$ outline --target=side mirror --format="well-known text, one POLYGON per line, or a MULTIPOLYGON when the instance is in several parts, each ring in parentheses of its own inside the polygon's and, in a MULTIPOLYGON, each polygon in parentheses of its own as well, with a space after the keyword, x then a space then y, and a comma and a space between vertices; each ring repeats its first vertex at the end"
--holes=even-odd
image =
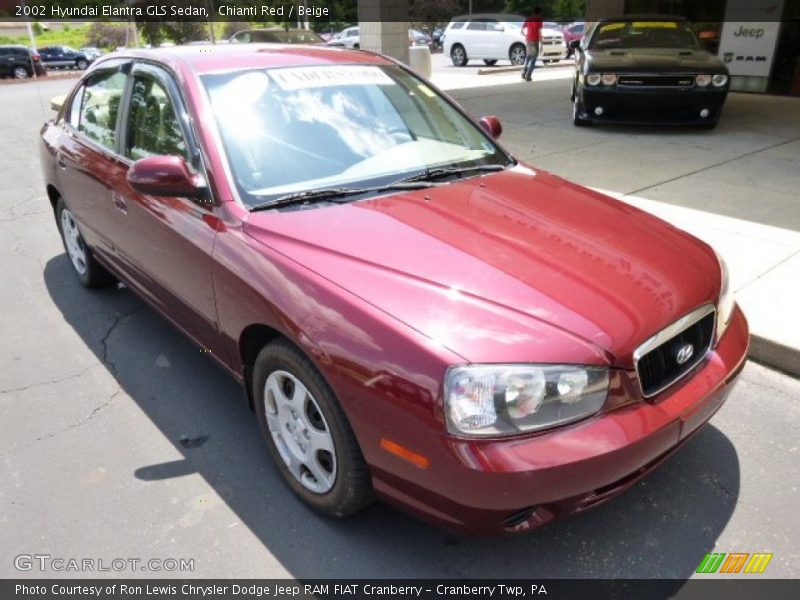
POLYGON ((501 122, 496 116, 484 116, 479 121, 479 125, 494 139, 499 138, 503 131, 501 122))
POLYGON ((61 95, 50 98, 50 107, 52 111, 56 112, 60 111, 66 99, 66 95, 61 95))
POLYGON ((574 50, 581 50, 580 46, 581 40, 574 40, 569 43, 569 48, 573 49, 574 50))
POLYGON ((158 155, 144 158, 135 162, 128 171, 127 180, 133 189, 143 194, 157 196, 169 196, 193 198, 200 198, 205 196, 207 189, 207 185, 203 176, 190 171, 184 159, 177 156, 162 156, 158 155))

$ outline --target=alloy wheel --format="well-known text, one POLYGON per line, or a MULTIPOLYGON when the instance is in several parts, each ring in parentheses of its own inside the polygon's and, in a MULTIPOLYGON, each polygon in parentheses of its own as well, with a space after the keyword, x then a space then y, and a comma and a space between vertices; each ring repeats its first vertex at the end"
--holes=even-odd
POLYGON ((23 67, 16 67, 13 72, 13 73, 15 79, 23 80, 28 78, 28 74, 27 70, 23 67))
POLYGON ((83 240, 76 223, 69 210, 65 209, 61 211, 61 227, 68 255, 72 263, 78 274, 82 276, 86 274, 87 266, 86 250, 83 240))
POLYGON ((317 494, 324 494, 331 490, 336 480, 337 470, 336 452, 330 430, 319 406, 307 387, 296 377, 289 372, 277 370, 271 373, 265 382, 264 395, 265 416, 272 439, 283 461, 294 478, 305 488, 317 494))
POLYGON ((525 63, 526 56, 526 52, 525 48, 520 45, 515 45, 510 52, 510 62, 514 65, 520 66, 525 63))
POLYGON ((466 62, 466 54, 463 48, 459 45, 453 47, 451 51, 451 55, 452 61, 456 66, 463 66, 466 62))

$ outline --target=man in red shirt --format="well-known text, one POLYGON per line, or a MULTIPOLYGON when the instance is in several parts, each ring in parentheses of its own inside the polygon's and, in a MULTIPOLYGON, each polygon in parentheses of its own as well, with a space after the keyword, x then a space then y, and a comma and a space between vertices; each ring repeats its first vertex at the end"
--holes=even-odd
POLYGON ((523 26, 523 31, 526 41, 526 58, 522 73, 522 78, 527 81, 531 81, 531 77, 539 51, 539 45, 541 40, 542 20, 540 7, 535 6, 532 13, 526 20, 523 26))

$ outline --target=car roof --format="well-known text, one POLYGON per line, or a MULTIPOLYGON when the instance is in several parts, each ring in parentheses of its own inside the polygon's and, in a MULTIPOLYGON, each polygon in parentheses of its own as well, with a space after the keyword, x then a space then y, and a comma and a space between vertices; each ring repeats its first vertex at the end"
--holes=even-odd
POLYGON ((451 19, 451 22, 484 19, 494 19, 500 22, 520 22, 525 21, 525 17, 517 14, 505 13, 473 13, 471 14, 467 14, 456 16, 451 19))
POLYGON ((0 48, 10 48, 21 49, 30 50, 30 48, 26 46, 19 44, 2 44, 4 45, 0 45, 0 48))
POLYGON ((105 55, 94 64, 101 65, 107 61, 123 58, 147 60, 159 62, 177 71, 189 70, 199 74, 245 69, 262 68, 276 68, 294 66, 318 66, 340 64, 371 64, 392 65, 393 61, 380 55, 365 51, 334 47, 296 44, 278 44, 257 43, 253 44, 212 44, 136 50, 124 50, 105 55))
POLYGON ((686 18, 681 16, 658 14, 628 14, 615 17, 607 17, 598 19, 598 22, 617 22, 640 21, 654 21, 658 22, 663 21, 670 21, 685 22, 686 18))

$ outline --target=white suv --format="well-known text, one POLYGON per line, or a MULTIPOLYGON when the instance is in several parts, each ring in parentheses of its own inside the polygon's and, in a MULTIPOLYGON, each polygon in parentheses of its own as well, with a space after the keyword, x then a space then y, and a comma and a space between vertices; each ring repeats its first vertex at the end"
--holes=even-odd
POLYGON ((346 28, 326 44, 333 46, 345 47, 353 49, 360 49, 360 31, 358 26, 346 28))
MULTIPOLYGON (((523 65, 526 57, 525 39, 522 29, 525 18, 518 15, 508 14, 473 14, 455 17, 448 25, 444 33, 444 52, 450 56, 454 66, 465 66, 471 59, 482 59, 486 65, 493 65, 499 60, 508 60, 515 65, 523 65)), ((538 58, 546 64, 566 58, 567 49, 562 32, 554 29, 542 28, 540 51, 538 58)))

